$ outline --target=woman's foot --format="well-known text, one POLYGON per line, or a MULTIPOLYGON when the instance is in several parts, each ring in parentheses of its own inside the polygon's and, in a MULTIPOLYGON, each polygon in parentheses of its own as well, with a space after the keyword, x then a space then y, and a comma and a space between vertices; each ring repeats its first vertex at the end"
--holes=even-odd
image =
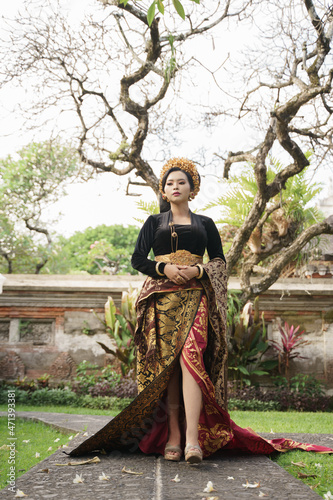
POLYGON ((164 453, 164 457, 166 460, 179 462, 182 454, 181 446, 177 445, 166 444, 164 453))
POLYGON ((202 450, 198 444, 194 445, 190 444, 187 444, 185 448, 185 461, 191 464, 197 464, 201 462, 203 458, 202 450))

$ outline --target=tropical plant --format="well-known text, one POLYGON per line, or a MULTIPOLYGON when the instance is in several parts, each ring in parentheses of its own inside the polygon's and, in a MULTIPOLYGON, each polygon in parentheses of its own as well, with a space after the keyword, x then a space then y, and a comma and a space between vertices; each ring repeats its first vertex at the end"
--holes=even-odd
MULTIPOLYGON (((242 303, 240 299, 241 291, 237 290, 228 289, 227 296, 227 327, 232 330, 235 324, 239 323, 239 318, 240 316, 242 303)), ((230 331, 229 335, 232 333, 230 331)))
MULTIPOLYGON (((158 214, 160 210, 159 207, 159 203, 156 201, 149 202, 145 202, 141 200, 140 200, 136 203, 138 209, 142 210, 145 214, 149 216, 149 215, 158 214)), ((144 224, 144 219, 135 218, 140 224, 144 224)))
POLYGON ((306 359, 296 350, 300 347, 310 343, 308 341, 303 339, 302 334, 303 336, 304 330, 299 332, 300 326, 294 327, 294 325, 289 326, 286 321, 283 327, 279 322, 278 326, 280 337, 279 341, 271 340, 269 341, 270 345, 277 351, 279 372, 282 373, 282 369, 284 368, 284 373, 288 383, 288 388, 290 388, 290 362, 292 359, 299 358, 306 359))
POLYGON ((124 375, 131 373, 134 379, 136 375, 136 347, 134 341, 134 332, 137 320, 135 308, 135 304, 138 293, 138 291, 131 288, 128 292, 124 293, 122 298, 120 311, 116 306, 113 299, 109 296, 105 306, 105 325, 108 335, 114 340, 116 345, 114 349, 107 347, 103 342, 97 342, 106 352, 115 356, 120 361, 122 374, 124 375))
POLYGON ((242 388, 244 384, 250 385, 254 375, 255 376, 269 375, 269 371, 277 366, 277 361, 270 359, 262 359, 269 346, 267 339, 265 323, 263 313, 260 321, 258 297, 256 298, 253 307, 250 301, 244 307, 236 323, 229 327, 229 340, 228 344, 229 352, 229 364, 228 369, 231 378, 242 388), (254 309, 254 314, 252 318, 252 309, 254 309))

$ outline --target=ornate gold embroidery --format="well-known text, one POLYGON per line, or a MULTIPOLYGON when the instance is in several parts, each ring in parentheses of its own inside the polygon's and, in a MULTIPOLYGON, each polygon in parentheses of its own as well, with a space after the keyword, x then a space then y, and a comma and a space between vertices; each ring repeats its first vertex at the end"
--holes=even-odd
POLYGON ((178 265, 192 265, 199 264, 203 262, 203 257, 192 253, 186 250, 176 250, 178 251, 167 254, 155 256, 155 261, 159 262, 170 263, 178 265))

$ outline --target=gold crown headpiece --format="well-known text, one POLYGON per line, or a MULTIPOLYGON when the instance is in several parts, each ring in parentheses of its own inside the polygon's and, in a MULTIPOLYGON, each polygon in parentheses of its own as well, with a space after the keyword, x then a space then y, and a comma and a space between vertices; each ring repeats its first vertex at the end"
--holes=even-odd
POLYGON ((194 188, 193 193, 193 199, 197 195, 200 189, 200 178, 195 164, 191 161, 185 158, 172 158, 164 165, 161 171, 159 183, 159 190, 163 195, 162 182, 163 178, 166 173, 172 168, 177 167, 186 172, 190 175, 193 181, 194 188))

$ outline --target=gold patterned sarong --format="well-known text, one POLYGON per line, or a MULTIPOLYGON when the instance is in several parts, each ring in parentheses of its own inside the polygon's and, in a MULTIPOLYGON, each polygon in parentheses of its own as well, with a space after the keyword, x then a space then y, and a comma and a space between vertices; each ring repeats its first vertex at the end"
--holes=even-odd
MULTIPOLYGON (((232 450, 255 454, 269 454, 276 450, 283 451, 296 448, 323 453, 331 453, 333 449, 295 442, 288 439, 265 440, 250 429, 242 429, 231 420, 226 408, 225 374, 227 353, 226 336, 226 284, 225 263, 220 259, 214 259, 204 266, 208 278, 200 281, 194 279, 182 285, 177 285, 166 279, 157 279, 147 278, 140 294, 137 304, 138 321, 135 337, 138 359, 138 374, 139 394, 131 404, 97 433, 70 452, 70 456, 78 456, 88 452, 119 450, 125 449, 134 452, 140 449, 146 453, 163 453, 168 437, 166 390, 173 371, 181 356, 188 370, 201 388, 203 401, 199 422, 199 443, 206 457, 216 452, 232 450)), ((182 443, 184 447, 184 428, 182 443)))

